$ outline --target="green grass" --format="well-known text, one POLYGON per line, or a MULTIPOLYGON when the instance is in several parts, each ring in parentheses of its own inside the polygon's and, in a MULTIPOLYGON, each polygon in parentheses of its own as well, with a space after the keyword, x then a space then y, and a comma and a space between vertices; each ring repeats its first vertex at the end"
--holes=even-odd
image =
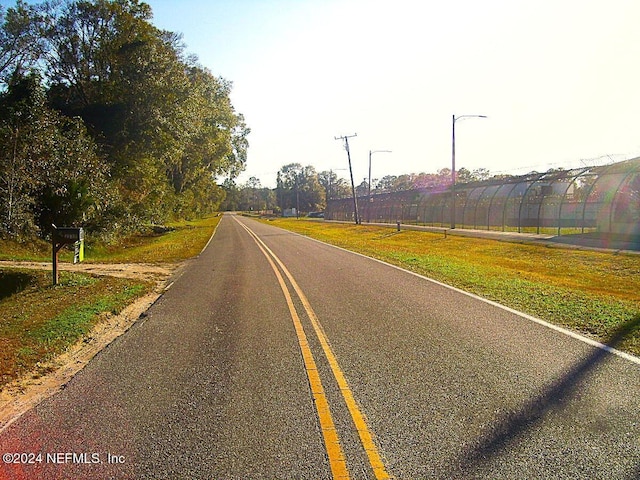
MULTIPOLYGON (((52 249, 51 244, 41 239, 33 239, 29 241, 19 242, 9 239, 1 239, 0 244, 0 260, 11 261, 24 261, 51 262, 52 254, 52 249)), ((71 259, 71 253, 62 251, 61 255, 65 255, 71 259)))
MULTIPOLYGON (((85 242, 85 258, 86 262, 115 263, 169 263, 178 262, 197 255, 206 244, 222 216, 210 216, 199 220, 174 222, 167 224, 167 231, 160 233, 155 233, 149 228, 149 233, 133 235, 125 238, 120 238, 108 244, 96 240, 87 235, 85 242)), ((0 241, 0 260, 51 262, 51 245, 43 240, 37 240, 19 243, 11 240, 0 241)), ((72 261, 72 250, 68 247, 64 247, 60 252, 59 257, 60 261, 72 261)))
POLYGON ((87 258, 91 261, 110 263, 169 263, 178 262, 198 255, 209 239, 222 216, 212 216, 200 220, 176 222, 166 225, 171 229, 165 233, 158 234, 136 235, 120 241, 116 244, 89 246, 86 253, 87 258))
POLYGON ((61 272, 58 286, 51 286, 51 272, 41 271, 12 269, 0 271, 0 282, 15 285, 15 293, 0 299, 0 309, 3 313, 0 325, 0 387, 60 353, 88 332, 99 320, 103 312, 117 313, 133 300, 153 288, 153 283, 136 280, 108 277, 96 277, 75 273, 61 272), (10 281, 19 278, 19 283, 10 281))
POLYGON ((391 263, 548 321, 569 328, 607 343, 614 341, 617 348, 640 356, 640 256, 626 255, 576 250, 556 249, 543 246, 512 243, 408 230, 399 232, 388 228, 316 222, 292 219, 279 219, 268 223, 391 263), (621 330, 626 334, 619 339, 621 330))

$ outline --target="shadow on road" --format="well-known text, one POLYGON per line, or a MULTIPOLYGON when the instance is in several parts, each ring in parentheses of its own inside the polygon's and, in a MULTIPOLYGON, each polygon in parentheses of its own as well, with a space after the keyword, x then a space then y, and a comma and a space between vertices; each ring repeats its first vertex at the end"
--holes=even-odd
MULTIPOLYGON (((595 370, 611 353, 599 348, 594 348, 594 352, 567 370, 560 378, 547 386, 540 395, 531 399, 522 407, 520 411, 498 420, 494 426, 478 439, 474 446, 463 452, 456 467, 463 472, 472 472, 477 468, 490 461, 508 448, 524 433, 536 427, 549 411, 560 409, 569 402, 573 394, 590 372, 595 370)), ((630 335, 640 329, 640 313, 624 324, 613 333, 606 344, 614 348, 630 335)), ((634 471, 640 474, 640 463, 634 471)), ((633 475, 629 478, 640 478, 640 476, 633 475)))

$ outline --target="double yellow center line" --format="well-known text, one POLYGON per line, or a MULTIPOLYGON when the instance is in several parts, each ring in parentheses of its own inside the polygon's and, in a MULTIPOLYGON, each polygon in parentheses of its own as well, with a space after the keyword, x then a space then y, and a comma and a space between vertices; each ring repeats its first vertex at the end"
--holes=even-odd
POLYGON ((315 404, 332 473, 334 479, 346 479, 350 478, 343 452, 316 364, 313 356, 301 321, 295 308, 291 294, 278 266, 287 278, 300 300, 323 350, 358 433, 363 447, 368 458, 376 479, 387 479, 391 478, 386 470, 368 427, 364 416, 358 406, 319 321, 307 298, 291 274, 281 261, 253 231, 236 218, 234 218, 251 236, 265 256, 274 272, 285 297, 294 325, 315 404))

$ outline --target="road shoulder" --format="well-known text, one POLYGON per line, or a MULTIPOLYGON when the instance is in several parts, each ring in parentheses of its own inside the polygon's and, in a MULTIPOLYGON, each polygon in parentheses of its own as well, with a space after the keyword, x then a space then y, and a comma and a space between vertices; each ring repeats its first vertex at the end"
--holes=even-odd
MULTIPOLYGON (((157 284, 152 292, 138 298, 116 315, 104 313, 101 319, 91 331, 62 354, 45 363, 38 365, 37 369, 6 385, 0 392, 0 433, 23 414, 60 390, 101 351, 117 338, 126 332, 157 300, 172 283, 173 279, 183 271, 186 262, 178 264, 149 265, 145 264, 63 264, 60 269, 102 275, 151 280, 157 284)), ((47 269, 51 268, 51 263, 27 262, 0 262, 0 267, 13 268, 47 269)))

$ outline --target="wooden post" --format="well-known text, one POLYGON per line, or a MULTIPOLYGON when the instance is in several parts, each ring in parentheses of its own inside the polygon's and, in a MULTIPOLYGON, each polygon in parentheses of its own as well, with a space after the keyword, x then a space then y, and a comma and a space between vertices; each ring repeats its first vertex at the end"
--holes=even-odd
POLYGON ((64 244, 64 242, 58 243, 57 228, 54 223, 52 226, 53 227, 52 238, 52 282, 54 286, 58 284, 59 279, 58 264, 58 254, 60 250, 64 244))
POLYGON ((56 234, 57 228, 54 223, 52 225, 53 229, 52 234, 52 282, 54 286, 58 284, 58 253, 59 249, 57 247, 56 242, 57 238, 56 234))

